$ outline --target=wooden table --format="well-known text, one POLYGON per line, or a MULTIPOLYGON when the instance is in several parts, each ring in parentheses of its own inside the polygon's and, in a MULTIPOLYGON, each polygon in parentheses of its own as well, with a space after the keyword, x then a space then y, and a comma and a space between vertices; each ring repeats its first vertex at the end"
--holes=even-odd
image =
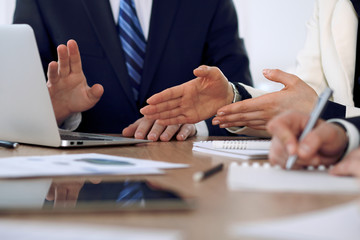
POLYGON ((354 195, 328 195, 281 193, 242 192, 232 192, 227 189, 226 178, 228 165, 236 159, 197 153, 192 151, 192 142, 209 139, 197 137, 184 142, 158 142, 142 144, 135 146, 73 149, 56 149, 22 145, 14 150, 0 148, 0 157, 65 154, 88 153, 97 153, 138 158, 190 164, 190 168, 173 170, 168 170, 165 175, 133 177, 137 178, 145 178, 162 186, 173 189, 182 195, 195 198, 197 202, 196 209, 189 211, 142 212, 82 214, 40 215, 24 215, 18 214, 0 215, 0 218, 42 220, 52 222, 65 222, 90 223, 102 225, 106 225, 179 230, 184 234, 185 239, 231 239, 227 233, 227 229, 230 224, 237 222, 251 222, 261 220, 267 220, 320 209, 351 201, 358 197, 354 195), (225 169, 221 172, 202 182, 193 182, 192 177, 194 172, 206 169, 220 162, 225 163, 225 169))

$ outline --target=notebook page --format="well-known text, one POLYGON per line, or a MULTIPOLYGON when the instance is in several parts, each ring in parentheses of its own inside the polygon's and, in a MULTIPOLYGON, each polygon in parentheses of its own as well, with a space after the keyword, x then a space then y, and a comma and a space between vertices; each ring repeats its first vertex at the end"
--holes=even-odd
POLYGON ((328 174, 327 170, 285 170, 278 167, 270 167, 269 164, 263 165, 259 165, 257 162, 255 165, 245 164, 238 165, 237 163, 232 163, 229 167, 227 182, 229 189, 235 191, 254 191, 289 192, 325 193, 332 193, 351 194, 360 193, 360 185, 357 179, 352 177, 341 177, 328 174))
POLYGON ((213 147, 213 141, 201 141, 199 142, 194 142, 193 145, 193 151, 222 156, 235 158, 244 160, 255 159, 267 159, 267 156, 269 152, 269 150, 257 150, 249 149, 251 150, 237 149, 221 149, 213 147))
POLYGON ((271 145, 271 141, 269 140, 213 140, 212 143, 213 147, 217 149, 246 149, 251 150, 249 149, 256 150, 269 150, 271 145))

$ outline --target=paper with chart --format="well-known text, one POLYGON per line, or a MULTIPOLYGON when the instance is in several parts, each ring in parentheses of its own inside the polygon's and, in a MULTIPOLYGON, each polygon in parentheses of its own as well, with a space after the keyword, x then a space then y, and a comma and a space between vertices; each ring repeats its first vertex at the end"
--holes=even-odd
POLYGON ((360 185, 357 179, 353 177, 341 177, 328 174, 327 169, 317 170, 285 170, 278 167, 271 167, 268 163, 260 165, 259 163, 249 164, 247 162, 242 164, 233 163, 229 166, 227 182, 229 190, 240 191, 245 191, 290 192, 324 193, 332 193, 353 194, 360 193, 360 185))
POLYGON ((77 154, 61 155, 39 156, 0 158, 0 178, 17 178, 26 177, 49 176, 85 175, 91 175, 95 174, 99 175, 104 174, 129 175, 148 174, 161 174, 163 173, 162 169, 187 168, 188 164, 179 164, 148 160, 123 157, 101 154, 89 153, 91 154, 77 154))
POLYGON ((240 238, 249 237, 258 239, 299 240, 337 240, 341 239, 354 240, 360 239, 360 215, 359 202, 352 202, 350 203, 327 209, 303 214, 280 219, 249 224, 235 223, 229 227, 229 235, 235 238, 240 238))

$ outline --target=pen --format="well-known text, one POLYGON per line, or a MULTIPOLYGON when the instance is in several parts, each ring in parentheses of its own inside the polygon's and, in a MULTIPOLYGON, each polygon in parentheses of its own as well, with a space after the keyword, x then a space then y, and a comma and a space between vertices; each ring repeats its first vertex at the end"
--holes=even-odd
MULTIPOLYGON (((327 104, 328 100, 332 94, 333 91, 329 88, 326 88, 319 96, 317 103, 314 108, 306 125, 304 129, 299 138, 299 142, 304 139, 304 138, 313 128, 321 115, 327 104)), ((297 159, 297 155, 290 155, 286 163, 286 169, 291 169, 293 165, 296 161, 297 159)))
POLYGON ((13 142, 0 140, 0 147, 11 148, 17 148, 19 144, 17 142, 13 142))
POLYGON ((200 181, 205 179, 211 176, 216 173, 221 171, 223 168, 223 163, 221 163, 205 171, 196 172, 193 176, 193 180, 196 181, 200 181))

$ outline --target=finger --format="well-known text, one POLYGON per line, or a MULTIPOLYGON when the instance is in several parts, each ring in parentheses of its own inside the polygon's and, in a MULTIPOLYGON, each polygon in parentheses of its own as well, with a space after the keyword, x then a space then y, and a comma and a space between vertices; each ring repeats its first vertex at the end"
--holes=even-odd
POLYGON ((58 55, 59 73, 60 77, 65 77, 69 75, 70 71, 69 57, 67 47, 64 45, 60 45, 57 49, 58 55))
POLYGON ((64 186, 63 188, 61 185, 59 186, 55 189, 55 201, 65 201, 67 197, 67 190, 64 186))
POLYGON ((352 176, 350 175, 356 176, 360 176, 360 149, 356 149, 358 150, 353 151, 349 154, 339 163, 332 168, 329 172, 334 175, 345 176, 352 176))
POLYGON ((286 149, 284 144, 282 142, 278 137, 274 136, 271 141, 271 147, 269 153, 269 162, 273 165, 280 165, 281 167, 285 167, 287 159, 289 155, 286 149))
POLYGON ((182 110, 181 108, 177 108, 175 109, 151 115, 147 115, 146 118, 149 119, 157 120, 158 119, 170 119, 175 118, 181 115, 182 115, 182 110))
MULTIPOLYGON (((163 132, 161 133, 160 138, 161 141, 170 141, 175 134, 179 131, 181 125, 177 124, 175 125, 170 125, 165 127, 163 132)), ((160 126, 162 126, 161 124, 160 126)))
POLYGON ((330 170, 330 173, 334 175, 343 176, 360 176, 360 162, 358 158, 352 158, 345 161, 343 161, 341 162, 330 170))
POLYGON ((267 115, 267 114, 261 111, 255 111, 257 112, 246 113, 228 114, 230 115, 218 116, 214 117, 213 121, 212 121, 214 125, 223 124, 229 124, 237 122, 245 122, 245 123, 253 121, 261 121, 263 125, 264 121, 265 123, 270 119, 267 115))
POLYGON ((49 63, 48 68, 47 77, 48 75, 48 84, 53 85, 51 84, 56 84, 58 81, 59 80, 58 69, 59 66, 57 62, 53 61, 49 63))
POLYGON ((187 123, 187 118, 183 115, 181 115, 174 118, 166 119, 161 119, 157 120, 158 124, 166 126, 169 125, 183 124, 187 123))
POLYGON ((301 127, 307 123, 308 116, 302 116, 301 120, 299 115, 295 113, 291 112, 287 112, 272 119, 267 125, 267 129, 274 137, 276 136, 286 148, 289 154, 291 155, 296 153, 298 141, 297 142, 297 137, 304 127, 301 127), (297 121, 293 123, 293 119, 300 119, 297 121))
POLYGON ((131 124, 127 127, 123 129, 122 134, 126 137, 134 137, 136 130, 137 129, 139 125, 142 120, 142 119, 143 118, 139 119, 132 124, 131 124))
POLYGON ((145 119, 143 122, 144 126, 145 126, 144 129, 138 129, 138 131, 142 131, 142 135, 143 134, 149 133, 147 135, 147 139, 154 141, 157 141, 160 137, 160 136, 164 131, 166 128, 167 127, 159 124, 155 121, 155 122, 151 120, 145 119), (144 122, 149 122, 145 125, 145 123, 144 122), (150 127, 150 121, 152 126, 150 127), (146 129, 148 129, 149 127, 149 130, 146 129))
POLYGON ((104 89, 102 85, 98 84, 96 84, 92 86, 88 91, 88 96, 90 100, 94 103, 98 102, 103 94, 104 93, 104 89))
POLYGON ((299 143, 298 150, 298 155, 299 157, 298 162, 303 165, 310 165, 314 166, 320 164, 319 162, 319 158, 317 158, 316 153, 318 153, 321 146, 322 146, 323 142, 321 138, 313 131, 312 131, 299 143))
POLYGON ((258 111, 262 111, 264 110, 264 106, 269 106, 269 99, 266 95, 258 97, 249 99, 248 99, 227 105, 218 109, 217 114, 218 116, 222 116, 230 114, 241 113, 253 112, 258 111))
POLYGON ((47 200, 49 201, 53 201, 55 198, 55 188, 53 184, 50 186, 50 188, 46 197, 47 200))
POLYGON ((146 102, 151 105, 155 105, 160 103, 168 101, 182 97, 184 94, 184 88, 183 84, 170 88, 169 88, 148 98, 146 102))
MULTIPOLYGON (((262 126, 266 127, 266 121, 262 120, 252 120, 250 121, 240 121, 227 123, 223 123, 219 124, 220 129, 221 128, 238 127, 249 127, 262 126)), ((214 125, 216 125, 215 123, 214 125)))
POLYGON ((204 65, 202 65, 194 70, 193 72, 195 76, 204 78, 210 76, 214 79, 222 78, 226 78, 225 77, 222 72, 221 72, 219 68, 215 67, 211 67, 204 65))
POLYGON ((70 64, 70 71, 76 73, 81 73, 82 71, 82 67, 80 54, 78 46, 75 40, 69 40, 67 44, 68 48, 68 52, 70 64))
POLYGON ((70 200, 77 200, 79 193, 83 185, 83 184, 79 185, 78 185, 70 187, 67 194, 67 198, 68 202, 70 200))
POLYGON ((183 141, 190 137, 194 136, 196 133, 196 128, 194 124, 185 124, 183 125, 182 125, 179 132, 176 137, 178 141, 183 141))
POLYGON ((315 128, 299 143, 299 149, 298 153, 301 158, 306 159, 313 159, 316 155, 320 155, 319 159, 321 160, 320 157, 324 157, 331 164, 335 161, 342 155, 345 150, 347 139, 345 132, 343 129, 333 124, 323 122, 321 119, 317 124, 315 128))
POLYGON ((164 102, 154 105, 150 105, 143 107, 145 108, 140 109, 140 113, 141 113, 144 115, 153 115, 157 113, 160 113, 167 112, 174 109, 179 107, 181 103, 181 98, 176 98, 178 99, 174 99, 164 102))
POLYGON ((300 79, 296 76, 292 74, 287 73, 278 69, 264 69, 263 71, 263 75, 269 80, 280 83, 286 86, 291 84, 292 83, 296 80, 298 80, 300 79))

